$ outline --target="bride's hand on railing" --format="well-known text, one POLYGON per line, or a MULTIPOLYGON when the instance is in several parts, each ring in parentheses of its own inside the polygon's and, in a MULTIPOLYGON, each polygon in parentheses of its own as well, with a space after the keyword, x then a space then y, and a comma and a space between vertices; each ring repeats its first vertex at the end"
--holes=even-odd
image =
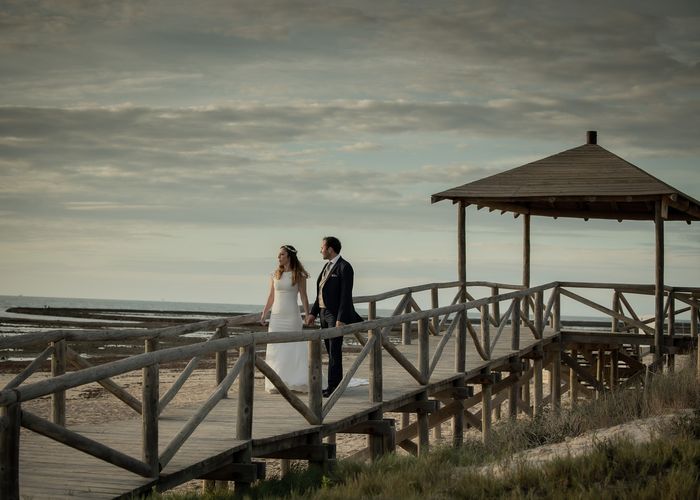
POLYGON ((262 326, 266 326, 268 322, 267 321, 265 318, 266 317, 266 313, 264 311, 261 315, 259 322, 262 326))

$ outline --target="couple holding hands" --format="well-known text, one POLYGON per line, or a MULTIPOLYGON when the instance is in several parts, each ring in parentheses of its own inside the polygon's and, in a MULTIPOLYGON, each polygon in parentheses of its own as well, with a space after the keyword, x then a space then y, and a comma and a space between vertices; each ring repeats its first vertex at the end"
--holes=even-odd
MULTIPOLYGON (((306 286, 309 276, 297 255, 297 251, 292 245, 283 245, 278 252, 278 267, 272 274, 269 294, 261 316, 261 324, 265 325, 268 312, 270 313, 268 332, 301 331, 303 327, 297 297, 301 300, 306 326, 313 326, 318 317, 321 328, 337 327, 364 320, 355 311, 352 299, 354 272, 352 266, 340 256, 341 244, 337 238, 329 236, 323 238, 320 252, 324 260, 328 261, 318 277, 316 287, 316 298, 310 310, 306 286)), ((299 392, 308 392, 308 342, 302 342, 278 344, 267 344, 266 363, 271 366, 290 389, 299 392)), ((342 360, 343 336, 323 340, 329 356, 327 387, 323 389, 323 396, 328 397, 340 383, 343 377, 342 360)), ((271 382, 266 379, 265 388, 267 392, 277 392, 271 382)), ((366 380, 354 379, 349 386, 367 384, 366 380)))

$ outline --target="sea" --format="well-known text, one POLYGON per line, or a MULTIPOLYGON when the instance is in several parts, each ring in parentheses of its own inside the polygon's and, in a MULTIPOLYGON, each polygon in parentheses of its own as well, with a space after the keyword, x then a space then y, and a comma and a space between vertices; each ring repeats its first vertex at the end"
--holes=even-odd
MULTIPOLYGON (((264 306, 257 304, 216 303, 101 299, 25 296, 21 295, 0 295, 0 338, 50 330, 57 328, 55 324, 50 326, 39 324, 32 320, 39 318, 43 320, 67 320, 66 316, 53 316, 44 312, 40 315, 8 312, 10 308, 25 307, 45 309, 56 308, 67 308, 124 311, 125 319, 119 322, 125 327, 140 317, 162 317, 175 316, 189 319, 193 322, 216 318, 224 314, 247 313, 261 311, 264 306)), ((587 329, 596 330, 609 330, 609 320, 601 317, 571 316, 562 318, 565 323, 575 323, 587 329)), ((23 360, 27 355, 21 348, 14 352, 0 349, 0 360, 23 360)), ((78 328, 77 324, 83 322, 98 323, 102 322, 114 324, 114 319, 108 320, 75 317, 70 319, 74 326, 64 328, 78 328)), ((392 315, 393 309, 378 309, 376 314, 380 317, 392 315)), ((477 321, 478 311, 470 311, 469 316, 472 321, 477 321)), ((362 315, 367 315, 367 309, 360 306, 357 311, 362 315)), ((207 334, 201 333, 186 334, 195 337, 207 334)))
POLYGON ((14 296, 0 295, 0 314, 13 307, 58 308, 105 309, 155 311, 169 311, 178 312, 183 311, 225 313, 248 313, 262 310, 262 305, 221 303, 178 302, 164 301, 124 300, 110 299, 65 298, 55 297, 42 297, 18 295, 14 296))

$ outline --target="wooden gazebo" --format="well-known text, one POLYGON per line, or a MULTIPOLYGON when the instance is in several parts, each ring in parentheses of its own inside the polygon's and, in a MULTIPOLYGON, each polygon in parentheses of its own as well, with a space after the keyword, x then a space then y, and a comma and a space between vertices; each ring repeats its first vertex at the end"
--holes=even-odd
POLYGON ((466 226, 465 209, 469 205, 512 213, 517 217, 523 214, 523 286, 530 287, 530 219, 532 215, 557 218, 566 217, 589 219, 632 220, 650 220, 655 222, 656 242, 655 279, 655 345, 654 364, 660 363, 662 358, 664 273, 664 221, 685 221, 689 224, 700 219, 700 202, 663 182, 639 168, 598 145, 596 131, 588 131, 586 144, 516 168, 434 194, 431 198, 432 203, 447 199, 458 205, 458 274, 461 281, 466 282, 466 226))

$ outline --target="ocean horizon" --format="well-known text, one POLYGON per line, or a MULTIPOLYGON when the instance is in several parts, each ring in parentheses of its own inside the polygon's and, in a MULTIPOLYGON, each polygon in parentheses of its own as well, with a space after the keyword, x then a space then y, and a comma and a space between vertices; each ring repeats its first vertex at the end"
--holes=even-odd
MULTIPOLYGON (((248 313, 257 312, 263 310, 263 304, 212 303, 179 301, 151 300, 94 299, 86 298, 56 297, 27 296, 23 295, 0 295, 0 314, 10 308, 14 307, 53 308, 108 309, 154 311, 217 313, 248 313)), ((562 319, 569 321, 609 321, 609 319, 602 316, 591 316, 563 315, 562 319)), ((393 314, 393 309, 388 309, 377 308, 377 315, 386 316, 393 314)), ((367 307, 357 306, 357 311, 361 314, 367 314, 367 307)), ((470 310, 469 317, 478 317, 478 312, 470 310)))

